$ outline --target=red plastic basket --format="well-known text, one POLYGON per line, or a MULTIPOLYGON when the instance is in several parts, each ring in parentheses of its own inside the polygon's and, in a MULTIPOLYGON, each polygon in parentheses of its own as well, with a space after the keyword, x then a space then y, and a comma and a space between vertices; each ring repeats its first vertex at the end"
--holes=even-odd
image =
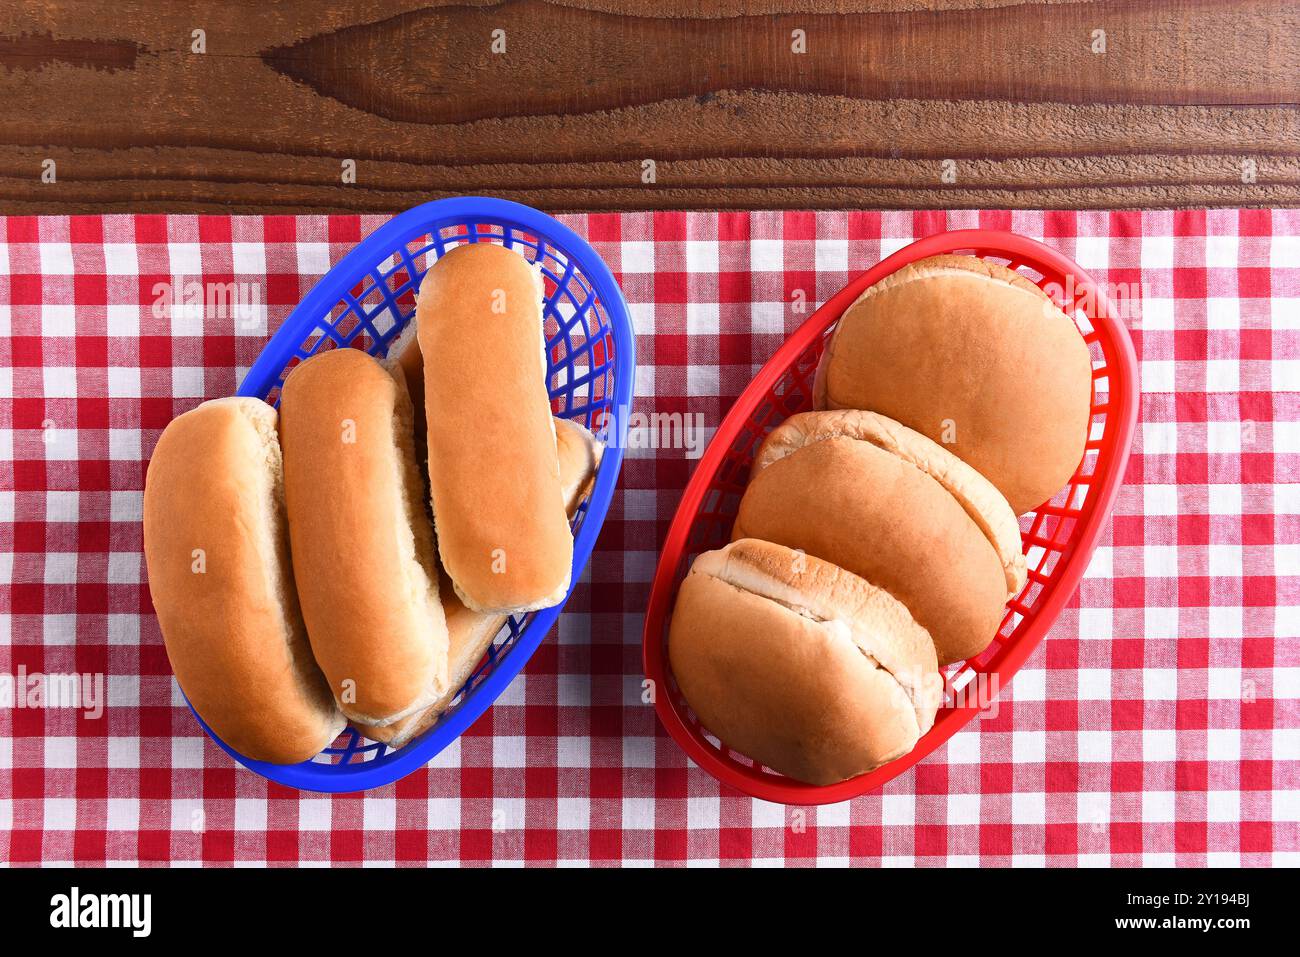
POLYGON ((1037 241, 1002 231, 964 230, 930 236, 907 246, 864 273, 819 308, 766 363, 724 419, 689 482, 669 530, 653 582, 643 635, 643 667, 655 690, 655 707, 662 723, 690 757, 715 778, 759 799, 791 804, 825 804, 849 799, 881 786, 934 751, 989 703, 970 691, 978 686, 995 691, 1007 683, 1036 647, 1078 585, 1112 507, 1124 473, 1137 416, 1138 380, 1136 359, 1127 329, 1115 318, 1105 292, 1070 259, 1037 241), (947 670, 948 692, 935 724, 911 753, 872 772, 833 785, 816 786, 794 781, 729 750, 702 728, 669 673, 667 658, 668 622, 678 589, 695 555, 726 544, 755 453, 766 434, 792 414, 812 408, 812 379, 829 331, 865 289, 913 261, 943 253, 967 253, 1002 263, 1032 279, 1073 316, 1091 351, 1094 368, 1090 431, 1083 459, 1069 486, 1043 506, 1021 518, 1022 545, 1027 556, 1028 580, 1024 590, 1010 602, 998 635, 984 654, 947 670))

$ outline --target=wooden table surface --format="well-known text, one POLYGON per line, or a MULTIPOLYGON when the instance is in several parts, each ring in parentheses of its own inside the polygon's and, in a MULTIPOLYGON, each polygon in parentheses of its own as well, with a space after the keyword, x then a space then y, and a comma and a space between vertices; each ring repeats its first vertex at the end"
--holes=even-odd
POLYGON ((143 0, 6 0, 0 17, 0 212, 209 211, 217 212, 394 211, 440 195, 495 194, 548 209, 1300 206, 1300 5, 1292 0, 1186 0, 1019 3, 1014 0, 584 0, 432 3, 413 0, 166 2, 143 0))

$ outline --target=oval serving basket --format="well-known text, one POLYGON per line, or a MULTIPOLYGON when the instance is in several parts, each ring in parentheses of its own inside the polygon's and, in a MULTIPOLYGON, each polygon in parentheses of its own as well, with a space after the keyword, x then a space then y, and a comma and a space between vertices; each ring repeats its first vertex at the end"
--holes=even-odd
POLYGON ((1103 290, 1070 259, 1034 240, 1001 231, 963 230, 926 237, 891 255, 849 284, 814 313, 767 362, 724 419, 689 482, 669 530, 652 585, 642 642, 645 673, 654 684, 656 713, 671 735, 693 760, 715 778, 753 797, 788 804, 825 804, 849 799, 881 786, 935 750, 989 704, 988 695, 1007 683, 1041 640, 1077 587, 1112 507, 1123 476, 1137 414, 1138 387, 1136 358, 1127 330, 1115 317, 1103 290), (978 657, 945 670, 948 691, 934 726, 911 753, 869 773, 829 786, 806 785, 767 769, 729 749, 702 728, 669 673, 666 649, 669 619, 678 588, 696 554, 726 545, 754 456, 765 435, 792 414, 812 409, 812 379, 829 331, 866 288, 913 261, 943 253, 966 253, 1000 262, 1034 280, 1073 317, 1090 348, 1094 368, 1090 431, 1083 460, 1068 486, 1043 506, 1021 518, 1022 544, 1029 568, 1026 588, 1007 605, 1006 616, 991 646, 978 657))
MULTIPOLYGON (((252 366, 237 393, 277 404, 284 379, 297 363, 326 348, 355 347, 384 358, 415 314, 415 293, 427 268, 449 249, 466 242, 495 242, 514 249, 540 266, 546 283, 543 311, 549 390, 554 414, 581 422, 606 445, 590 495, 575 512, 571 590, 585 568, 611 501, 621 464, 634 379, 634 339, 626 303, 608 267, 584 239, 551 217, 523 205, 490 198, 470 197, 436 201, 411 209, 378 228, 328 272, 291 313, 252 366)), ((561 605, 510 619, 453 703, 434 726, 399 750, 365 739, 352 727, 313 760, 295 765, 278 765, 246 759, 224 743, 199 719, 206 732, 237 761, 270 780, 301 789, 324 792, 348 792, 384 786, 424 766, 457 737, 493 703, 529 659, 561 613, 561 605)), ((350 587, 348 575, 340 574, 337 587, 350 587)))

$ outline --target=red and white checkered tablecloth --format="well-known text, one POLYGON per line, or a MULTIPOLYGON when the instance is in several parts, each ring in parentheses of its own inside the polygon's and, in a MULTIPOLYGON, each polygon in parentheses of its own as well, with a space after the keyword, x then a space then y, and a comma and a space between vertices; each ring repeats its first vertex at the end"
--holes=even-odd
POLYGON ((792 301, 822 302, 855 274, 915 238, 945 229, 979 226, 1014 230, 1052 243, 1103 281, 1142 290, 1133 332, 1142 370, 1141 426, 1114 518, 1077 597, 1002 697, 999 707, 879 793, 820 809, 792 810, 727 793, 685 759, 641 700, 640 623, 659 543, 693 464, 685 450, 630 451, 601 542, 557 629, 494 708, 427 769, 379 792, 335 797, 294 793, 240 769, 202 735, 173 682, 144 580, 140 522, 144 466, 163 426, 202 399, 230 394, 270 334, 325 270, 383 219, 357 216, 257 217, 129 216, 0 219, 0 673, 104 673, 108 707, 98 720, 67 710, 0 707, 0 861, 22 864, 606 863, 1300 865, 1300 210, 1202 212, 664 213, 564 217, 595 244, 622 282, 638 333, 637 411, 700 413, 710 428, 801 316, 792 301), (160 285, 254 283, 264 304, 250 323, 153 308, 160 285))

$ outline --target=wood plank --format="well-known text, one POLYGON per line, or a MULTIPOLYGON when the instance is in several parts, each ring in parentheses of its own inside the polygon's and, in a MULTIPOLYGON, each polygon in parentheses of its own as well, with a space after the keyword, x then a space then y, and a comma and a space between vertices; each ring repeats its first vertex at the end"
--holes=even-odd
POLYGON ((904 0, 633 3, 629 0, 432 4, 409 0, 366 0, 323 8, 310 0, 221 4, 18 0, 0 14, 0 208, 2 212, 394 210, 443 195, 487 192, 554 210, 672 208, 1300 206, 1300 6, 1279 0, 1009 3, 1004 0, 955 0, 932 12, 904 0), (190 51, 194 29, 206 31, 206 53, 190 51), (57 182, 40 181, 44 161, 56 162, 57 182), (1092 53, 1094 30, 1105 30, 1106 53, 1092 53), (505 53, 492 53, 493 30, 504 30, 505 53), (790 51, 795 30, 806 36, 807 53, 790 51), (356 164, 356 183, 341 178, 345 159, 356 164), (655 161, 655 182, 643 183, 644 160, 655 161))

